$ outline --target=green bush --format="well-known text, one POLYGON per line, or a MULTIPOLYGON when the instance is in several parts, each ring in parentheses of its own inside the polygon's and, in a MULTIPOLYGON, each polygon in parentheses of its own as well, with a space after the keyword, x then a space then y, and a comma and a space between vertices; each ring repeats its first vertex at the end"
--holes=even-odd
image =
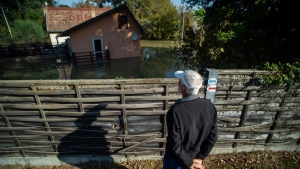
POLYGON ((14 39, 16 43, 25 44, 41 43, 45 41, 45 38, 46 34, 42 28, 42 26, 31 20, 16 20, 13 25, 13 31, 14 39))
POLYGON ((272 71, 272 73, 263 76, 263 80, 262 83, 265 84, 289 84, 291 85, 299 82, 300 74, 300 62, 295 62, 291 64, 290 63, 286 63, 284 64, 279 62, 278 64, 266 62, 263 67, 267 70, 272 71))

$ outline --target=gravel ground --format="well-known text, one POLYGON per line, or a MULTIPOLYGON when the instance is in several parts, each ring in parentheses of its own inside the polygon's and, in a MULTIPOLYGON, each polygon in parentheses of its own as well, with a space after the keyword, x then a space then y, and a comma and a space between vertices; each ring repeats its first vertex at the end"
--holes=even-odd
MULTIPOLYGON (((277 152, 269 151, 252 151, 254 152, 249 152, 235 153, 225 154, 211 155, 204 160, 204 165, 206 169, 300 169, 300 152, 295 152, 275 151, 277 152)), ((104 162, 100 163, 95 161, 74 166, 75 165, 44 166, 16 165, 4 166, 0 166, 0 169, 6 169, 10 168, 17 169, 162 169, 162 160, 145 160, 143 161, 131 161, 119 163, 114 163, 104 162)))

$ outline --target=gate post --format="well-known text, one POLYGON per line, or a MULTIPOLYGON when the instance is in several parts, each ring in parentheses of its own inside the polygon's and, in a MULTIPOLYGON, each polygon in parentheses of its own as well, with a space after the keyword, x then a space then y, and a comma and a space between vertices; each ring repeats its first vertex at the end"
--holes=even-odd
POLYGON ((207 69, 206 72, 206 83, 205 81, 206 86, 205 99, 207 99, 211 101, 213 104, 214 100, 215 94, 216 93, 218 73, 217 70, 211 69, 207 69))

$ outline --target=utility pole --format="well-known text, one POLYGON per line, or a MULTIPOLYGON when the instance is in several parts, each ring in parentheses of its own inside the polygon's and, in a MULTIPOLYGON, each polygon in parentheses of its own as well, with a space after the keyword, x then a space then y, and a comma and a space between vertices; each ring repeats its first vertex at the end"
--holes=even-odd
POLYGON ((180 46, 181 48, 183 44, 183 40, 184 28, 184 11, 182 11, 182 20, 181 33, 181 37, 180 46))
POLYGON ((7 20, 3 9, 4 8, 0 7, 3 13, 3 15, 5 19, 9 32, 12 40, 13 45, 14 43, 14 42, 12 34, 7 20))

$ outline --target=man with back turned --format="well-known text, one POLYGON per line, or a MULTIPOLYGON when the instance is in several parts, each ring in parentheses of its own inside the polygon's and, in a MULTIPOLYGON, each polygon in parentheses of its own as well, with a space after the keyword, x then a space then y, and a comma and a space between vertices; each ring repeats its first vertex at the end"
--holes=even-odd
POLYGON ((178 92, 182 95, 181 99, 177 100, 167 113, 167 120, 168 134, 165 154, 163 164, 163 169, 204 169, 202 162, 208 155, 212 149, 217 140, 217 112, 215 107, 209 100, 199 99, 198 92, 202 84, 202 77, 197 72, 190 70, 186 70, 184 71, 176 71, 175 76, 179 78, 178 87, 178 92))

